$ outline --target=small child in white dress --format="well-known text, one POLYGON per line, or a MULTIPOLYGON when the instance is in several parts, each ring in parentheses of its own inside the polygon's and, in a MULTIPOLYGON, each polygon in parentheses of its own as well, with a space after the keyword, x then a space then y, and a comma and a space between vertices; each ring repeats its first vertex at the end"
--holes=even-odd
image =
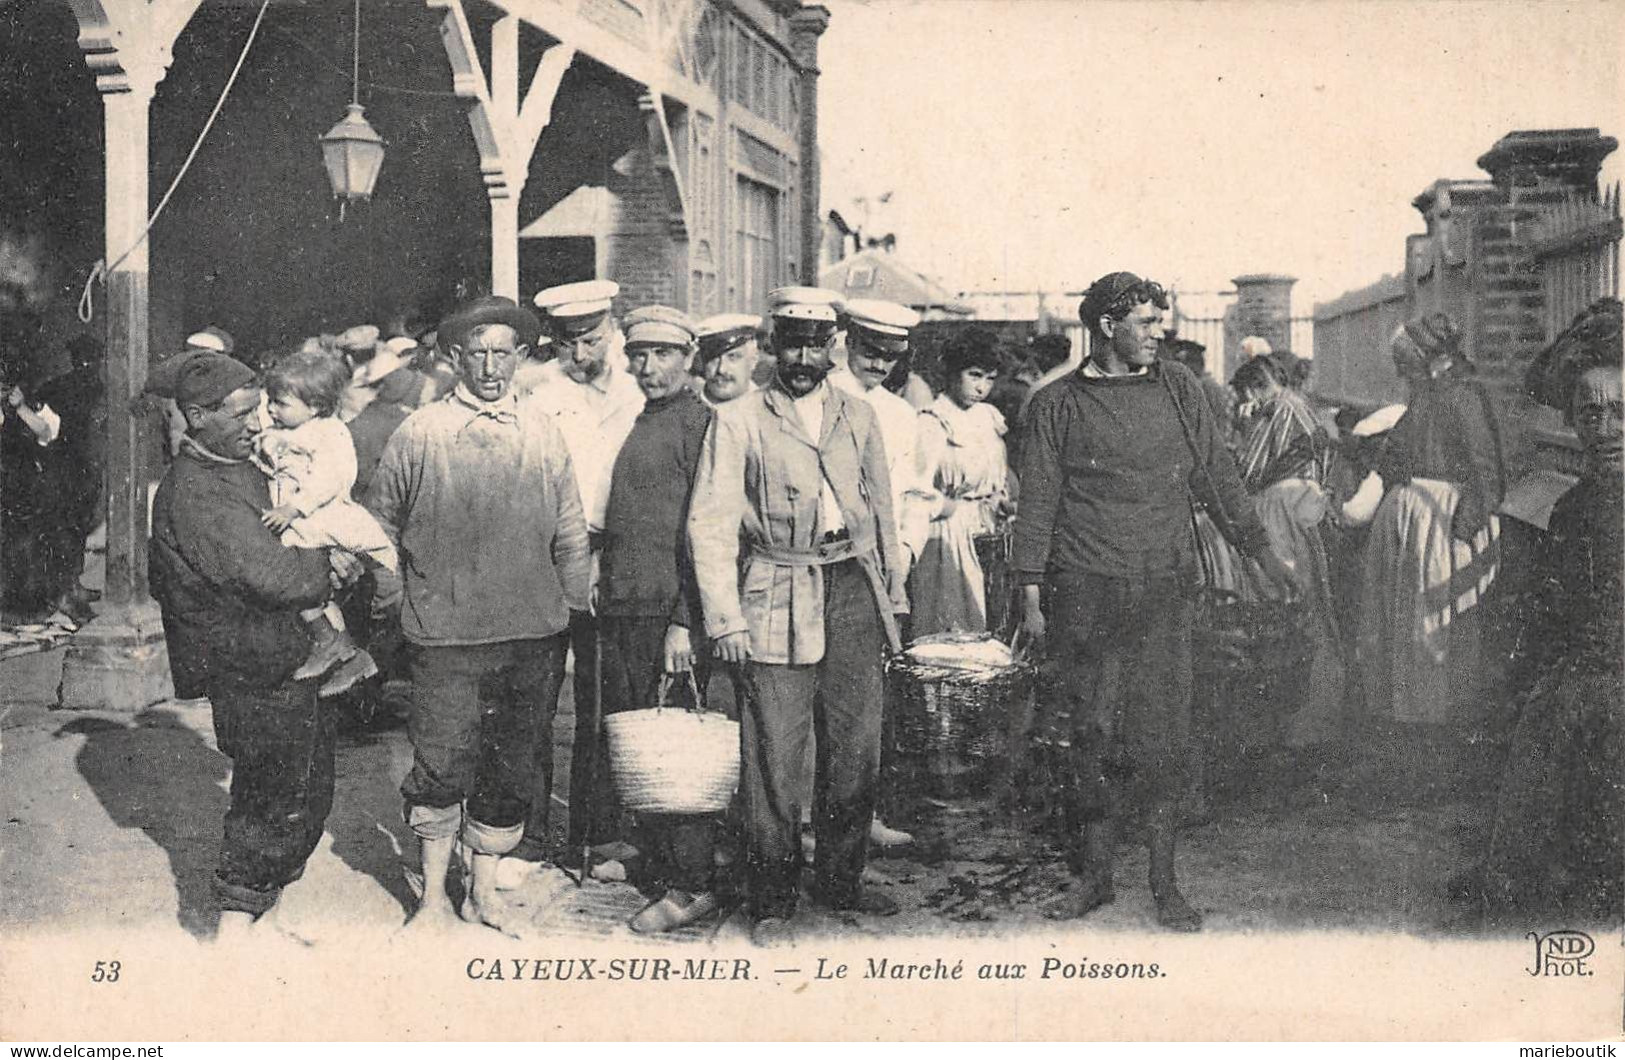
MULTIPOLYGON (((275 426, 259 434, 255 463, 270 477, 272 506, 261 519, 288 547, 338 547, 391 574, 398 568, 397 553, 378 522, 350 497, 358 469, 350 430, 336 417, 340 398, 352 376, 344 360, 327 350, 299 350, 281 357, 266 374, 269 415, 275 426)), ((295 679, 315 678, 358 653, 336 603, 301 613, 313 634, 311 655, 294 675, 295 679)))

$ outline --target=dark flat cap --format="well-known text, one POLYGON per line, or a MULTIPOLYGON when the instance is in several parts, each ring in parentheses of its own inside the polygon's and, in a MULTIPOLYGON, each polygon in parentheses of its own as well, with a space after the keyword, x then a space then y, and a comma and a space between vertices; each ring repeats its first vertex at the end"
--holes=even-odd
POLYGON ((1133 297, 1135 303, 1149 301, 1161 308, 1167 308, 1167 295, 1159 284, 1142 278, 1132 272, 1118 271, 1100 277, 1089 288, 1079 306, 1079 318, 1086 327, 1093 327, 1102 316, 1122 316, 1118 311, 1124 299, 1133 297))
POLYGON ((248 366, 225 354, 212 351, 189 349, 158 363, 150 369, 145 388, 145 392, 175 400, 179 406, 195 405, 207 408, 217 405, 237 390, 257 383, 257 375, 248 366))
POLYGON ((486 295, 464 304, 439 323, 438 336, 444 347, 463 346, 470 331, 483 325, 502 324, 511 327, 516 333, 518 342, 527 346, 535 344, 540 328, 539 320, 532 311, 518 305, 511 299, 502 296, 486 295))

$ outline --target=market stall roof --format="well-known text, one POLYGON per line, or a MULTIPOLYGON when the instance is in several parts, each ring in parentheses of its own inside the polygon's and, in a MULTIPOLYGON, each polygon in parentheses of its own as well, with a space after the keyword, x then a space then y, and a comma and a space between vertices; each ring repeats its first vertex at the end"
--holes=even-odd
POLYGON ((920 310, 937 309, 956 314, 970 315, 974 310, 941 286, 910 267, 895 254, 874 250, 866 250, 834 264, 819 276, 819 286, 839 292, 845 298, 883 299, 920 310))

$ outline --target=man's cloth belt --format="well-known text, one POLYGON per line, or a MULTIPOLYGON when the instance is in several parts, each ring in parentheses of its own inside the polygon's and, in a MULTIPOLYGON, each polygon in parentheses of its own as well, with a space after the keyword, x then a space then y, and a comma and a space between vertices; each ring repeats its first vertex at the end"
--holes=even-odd
POLYGON ((857 542, 845 530, 825 535, 823 541, 811 548, 802 549, 756 541, 748 542, 751 556, 780 567, 820 567, 857 559, 868 579, 890 649, 895 654, 902 650, 900 635, 873 541, 857 542))

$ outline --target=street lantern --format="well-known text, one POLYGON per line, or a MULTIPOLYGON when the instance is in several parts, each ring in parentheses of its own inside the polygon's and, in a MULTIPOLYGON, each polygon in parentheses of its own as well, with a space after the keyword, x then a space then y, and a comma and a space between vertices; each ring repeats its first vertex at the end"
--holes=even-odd
POLYGON ((341 198, 341 218, 344 202, 369 199, 374 189, 385 152, 385 142, 365 119, 362 105, 352 102, 347 108, 347 114, 320 139, 324 162, 335 197, 341 198))
POLYGON ((352 102, 348 105, 346 115, 320 139, 324 162, 334 194, 340 201, 340 218, 342 222, 346 204, 352 200, 370 200, 383 161, 385 142, 366 120, 359 99, 359 68, 360 0, 355 0, 352 64, 352 102))

